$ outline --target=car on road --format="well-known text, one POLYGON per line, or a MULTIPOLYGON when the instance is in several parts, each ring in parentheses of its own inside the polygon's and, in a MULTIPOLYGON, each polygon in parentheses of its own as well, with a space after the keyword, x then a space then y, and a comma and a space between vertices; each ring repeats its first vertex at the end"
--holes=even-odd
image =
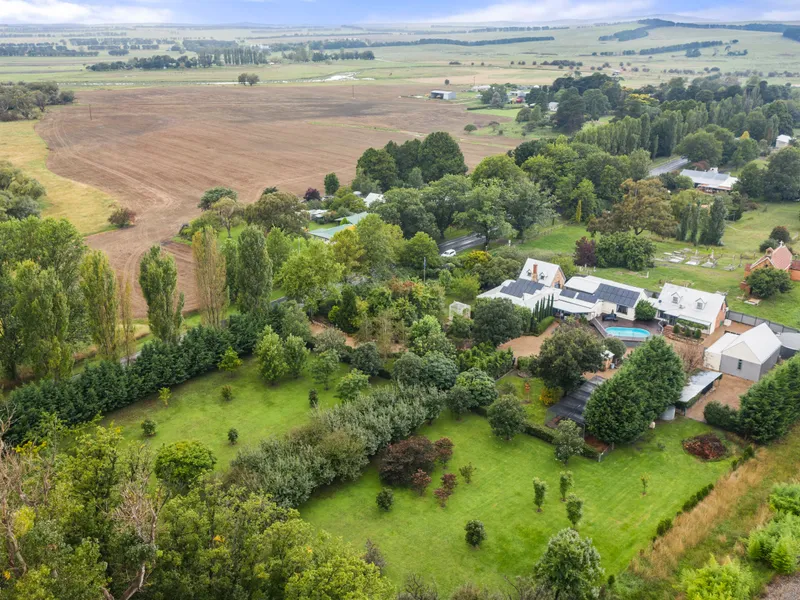
POLYGON ((441 253, 441 257, 449 258, 452 257, 456 256, 456 250, 452 249, 448 249, 441 253))

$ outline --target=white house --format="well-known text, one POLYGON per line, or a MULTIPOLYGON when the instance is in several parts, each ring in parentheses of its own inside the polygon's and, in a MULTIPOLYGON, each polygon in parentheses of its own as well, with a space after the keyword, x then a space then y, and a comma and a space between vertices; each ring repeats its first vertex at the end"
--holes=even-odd
POLYGON ((553 112, 557 111, 559 102, 549 102, 547 107, 549 112, 553 112))
POLYGON ((478 298, 499 299, 509 299, 514 305, 525 307, 531 310, 535 308, 537 304, 544 300, 549 300, 549 296, 555 296, 557 299, 558 289, 548 287, 541 283, 533 281, 529 278, 520 278, 516 280, 509 280, 505 281, 499 286, 479 295, 478 298))
POLYGON ((666 283, 663 287, 656 301, 657 317, 672 325, 680 321, 690 322, 701 328, 703 332, 709 334, 713 333, 726 317, 727 311, 726 299, 723 294, 707 292, 666 283))
POLYGON ((721 191, 731 191, 734 184, 738 182, 738 178, 726 173, 719 173, 718 169, 715 167, 707 171, 700 171, 689 169, 683 169, 679 175, 688 177, 691 179, 695 187, 703 190, 712 192, 721 191))
POLYGON ((705 350, 704 357, 704 367, 753 381, 759 381, 761 377, 774 367, 778 360, 782 345, 780 340, 770 328, 768 324, 764 323, 740 335, 728 331, 710 347, 705 350))
POLYGON ((526 279, 538 282, 548 287, 562 288, 566 282, 566 278, 560 266, 556 264, 531 258, 528 258, 525 263, 519 275, 519 279, 526 279))
POLYGON ((369 208, 373 203, 385 200, 383 194, 374 193, 370 193, 363 199, 365 204, 369 208))
POLYGON ((790 136, 785 134, 777 136, 775 145, 776 149, 781 149, 789 146, 793 138, 790 136))
MULTIPOLYGON (((644 289, 592 276, 574 276, 567 281, 559 297, 560 300, 592 304, 594 309, 589 313, 582 313, 591 318, 605 314, 616 314, 620 319, 635 320, 635 306, 640 301, 649 301, 648 295, 644 289)), ((564 314, 579 314, 566 312, 564 314)))

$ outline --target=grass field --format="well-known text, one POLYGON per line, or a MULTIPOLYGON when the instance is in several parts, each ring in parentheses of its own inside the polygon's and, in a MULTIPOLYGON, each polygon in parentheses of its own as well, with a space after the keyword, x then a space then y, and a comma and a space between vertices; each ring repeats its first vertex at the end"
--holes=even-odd
MULTIPOLYGON (((590 270, 594 275, 657 291, 667 282, 710 291, 727 292, 729 308, 743 312, 795 327, 800 326, 800 285, 794 284, 791 292, 762 301, 758 306, 745 304, 739 285, 744 277, 744 265, 759 257, 758 245, 768 237, 772 228, 777 225, 786 225, 794 238, 800 233, 800 223, 798 219, 798 207, 795 203, 773 204, 764 203, 759 210, 746 212, 739 221, 728 224, 723 239, 724 246, 718 248, 697 246, 699 257, 707 257, 713 251, 719 265, 714 269, 657 261, 655 267, 642 272, 633 272, 617 268, 590 270), (736 267, 732 272, 724 269, 729 265, 736 267)), ((573 224, 565 224, 522 244, 520 248, 534 257, 538 255, 543 258, 554 253, 573 254, 576 240, 585 235, 589 236, 584 227, 573 224)), ((685 248, 691 245, 684 242, 656 239, 656 258, 664 257, 663 253, 685 248)))
POLYGON ((334 396, 335 382, 349 370, 343 364, 331 379, 331 389, 327 391, 315 385, 308 375, 295 380, 286 378, 271 387, 259 376, 255 359, 248 359, 234 375, 215 371, 173 388, 169 405, 165 406, 154 396, 108 415, 104 421, 121 426, 127 443, 147 443, 155 448, 184 439, 197 439, 212 449, 218 460, 217 469, 225 469, 243 444, 257 444, 261 439, 285 433, 292 428, 307 422, 310 414, 307 394, 312 387, 318 389, 320 406, 325 408, 339 402, 334 396), (157 423, 157 434, 151 438, 143 438, 140 425, 146 417, 157 423), (235 396, 229 403, 220 398, 220 387, 231 384, 235 396), (227 435, 229 428, 237 428, 239 435, 239 444, 235 446, 228 444, 227 435))
MULTIPOLYGON (((443 471, 439 468, 433 475, 434 483, 423 498, 408 490, 396 489, 394 507, 386 514, 375 506, 375 495, 382 488, 374 465, 355 483, 336 486, 319 493, 300 509, 304 519, 361 547, 369 538, 378 545, 387 560, 387 575, 399 585, 407 574, 417 573, 437 582, 440 594, 446 594, 465 581, 500 587, 505 576, 525 575, 541 554, 549 536, 568 525, 564 506, 558 499, 558 475, 564 467, 554 460, 552 446, 522 434, 509 443, 492 436, 486 419, 471 414, 458 422, 446 415, 420 432, 433 440, 446 435, 456 444, 449 469, 456 473, 459 467, 471 462, 476 470, 472 484, 461 482, 444 510, 435 503, 432 493, 443 471), (488 537, 479 550, 473 550, 464 542, 464 524, 471 519, 483 520, 488 537), (537 515, 532 503, 532 479, 535 475, 547 481, 549 489, 543 513, 537 515)), ((681 419, 664 425, 633 446, 616 449, 601 463, 573 457, 569 466, 575 477, 575 491, 584 501, 584 519, 579 528, 582 534, 591 537, 599 550, 608 573, 618 573, 647 544, 661 518, 673 515, 690 495, 719 476, 728 466, 728 460, 706 464, 683 452, 681 440, 709 430, 699 422, 681 419), (648 496, 642 496, 639 476, 645 472, 652 476, 648 496)))
POLYGON ((94 187, 59 176, 49 170, 46 163, 49 150, 45 142, 35 131, 36 121, 0 122, 0 161, 8 161, 39 181, 47 189, 47 198, 43 213, 46 216, 69 219, 82 234, 87 235, 105 230, 110 228, 107 219, 116 201, 109 195, 94 187))

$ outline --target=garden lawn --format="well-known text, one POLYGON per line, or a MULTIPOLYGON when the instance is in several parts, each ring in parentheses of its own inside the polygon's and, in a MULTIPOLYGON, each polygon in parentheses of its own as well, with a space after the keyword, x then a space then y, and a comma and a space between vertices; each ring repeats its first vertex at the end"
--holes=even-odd
MULTIPOLYGON (((432 485, 422 497, 407 489, 396 489, 393 509, 386 514, 376 507, 375 496, 382 487, 374 463, 358 481, 334 486, 318 493, 300 509, 305 520, 362 548, 368 538, 378 545, 387 562, 386 574, 398 587, 411 572, 435 581, 443 597, 466 581, 497 587, 503 586, 504 578, 527 574, 544 549, 549 536, 568 525, 565 507, 558 499, 558 478, 563 466, 554 460, 552 446, 524 434, 507 443, 492 436, 487 420, 474 414, 457 421, 445 414, 431 426, 423 427, 420 433, 434 440, 446 435, 456 444, 448 471, 457 472, 459 467, 471 462, 476 469, 472 483, 467 485, 459 475, 459 484, 444 510, 438 506, 432 494, 443 472, 440 467, 434 472, 432 485), (469 519, 483 520, 488 538, 477 551, 465 544, 464 526, 469 519), (541 477, 550 485, 543 512, 537 514, 533 505, 532 477, 541 477)), ((684 418, 671 423, 661 424, 636 445, 616 449, 601 463, 574 457, 569 466, 575 477, 575 492, 585 501, 583 522, 578 526, 581 533, 592 538, 601 555, 607 574, 621 572, 635 554, 647 545, 660 519, 673 516, 690 496, 729 468, 729 459, 706 464, 682 451, 681 440, 709 430, 706 425, 684 418), (647 472, 651 478, 648 496, 642 496, 639 476, 647 472)))
POLYGON ((515 371, 504 376, 498 380, 496 386, 500 394, 509 393, 505 390, 511 385, 514 389, 513 394, 517 396, 522 401, 530 422, 540 424, 544 424, 547 412, 547 407, 542 404, 540 397, 544 384, 542 380, 538 378, 526 378, 519 376, 515 371), (526 394, 525 387, 526 382, 530 382, 530 391, 526 394))
POLYGON ((332 377, 330 390, 315 385, 308 375, 295 380, 286 378, 272 386, 264 382, 258 373, 255 359, 247 359, 239 370, 232 375, 217 371, 193 379, 173 388, 169 406, 164 406, 156 395, 109 414, 103 421, 122 427, 123 435, 127 443, 146 443, 155 448, 184 439, 197 439, 211 448, 218 460, 216 468, 225 470, 242 445, 254 444, 272 435, 279 435, 307 422, 310 416, 308 393, 311 388, 317 388, 321 407, 326 408, 338 403, 334 389, 336 381, 349 370, 344 364, 332 377), (157 425, 156 436, 144 439, 140 423, 146 418, 152 419, 157 425), (231 402, 222 401, 219 389, 224 385, 232 385, 234 396, 231 402), (237 446, 230 445, 226 439, 229 428, 237 428, 240 440, 237 446))

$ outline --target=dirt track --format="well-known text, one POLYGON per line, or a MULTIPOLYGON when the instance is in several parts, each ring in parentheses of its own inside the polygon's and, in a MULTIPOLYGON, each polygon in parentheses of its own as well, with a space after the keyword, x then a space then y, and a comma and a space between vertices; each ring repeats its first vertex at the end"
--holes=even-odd
MULTIPOLYGON (((104 91, 78 95, 78 105, 65 110, 49 112, 36 129, 50 147, 48 167, 57 174, 98 187, 138 213, 137 224, 133 228, 98 234, 87 239, 90 246, 106 251, 120 274, 135 281, 140 257, 153 244, 167 242, 182 225, 199 214, 196 204, 203 191, 216 185, 228 185, 238 190, 241 202, 253 202, 265 186, 275 186, 300 194, 310 187, 321 188, 324 175, 335 170, 343 182, 354 177, 356 160, 366 148, 382 146, 390 140, 403 141, 442 129, 459 137, 468 165, 473 166, 483 157, 513 148, 518 141, 494 137, 463 137, 463 126, 470 122, 483 126, 496 117, 466 113, 461 106, 406 97, 427 92, 427 87, 408 85, 376 85, 355 87, 355 99, 350 85, 307 85, 303 86, 202 86, 104 91)), ((166 244, 178 260, 180 289, 185 292, 187 310, 196 307, 190 248, 179 244, 166 244)), ((133 307, 138 315, 145 315, 145 303, 137 292, 133 307)))

